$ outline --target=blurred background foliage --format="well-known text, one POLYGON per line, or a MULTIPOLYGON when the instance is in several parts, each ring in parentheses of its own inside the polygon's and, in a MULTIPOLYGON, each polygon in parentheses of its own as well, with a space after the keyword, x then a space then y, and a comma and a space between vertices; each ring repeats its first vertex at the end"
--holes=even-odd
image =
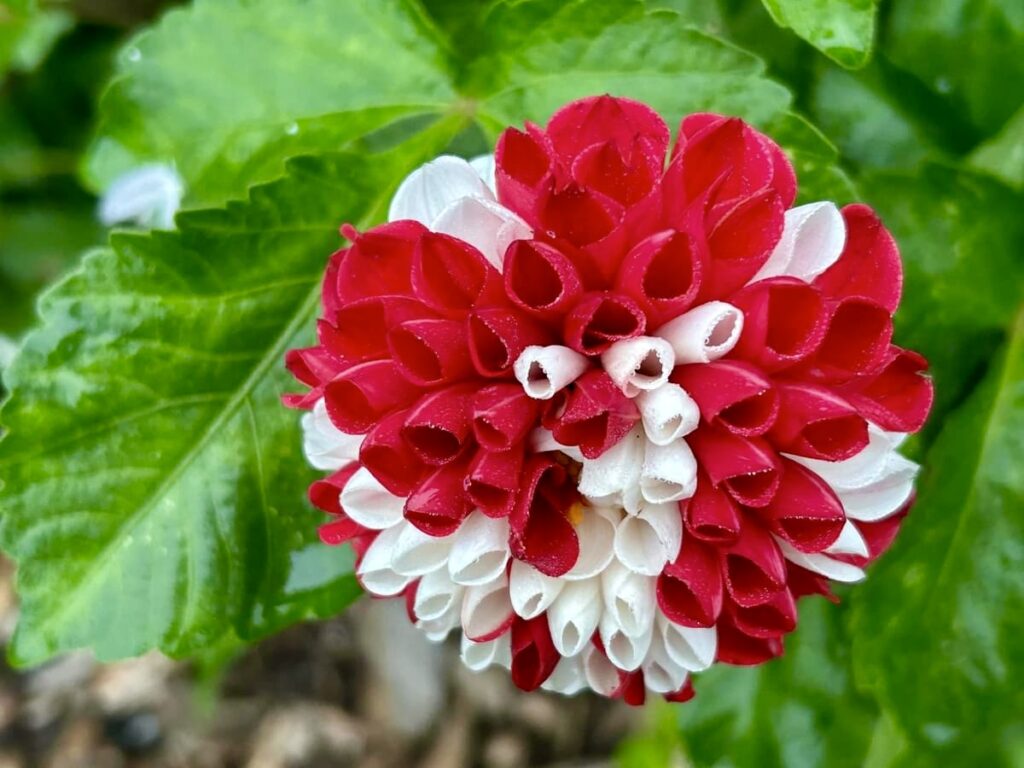
MULTIPOLYGON (((324 175, 336 149, 358 152, 427 142, 429 113, 454 114, 471 101, 477 123, 445 138, 443 120, 433 124, 440 144, 477 152, 504 122, 520 122, 565 98, 564 90, 528 87, 567 36, 566 51, 591 35, 622 61, 607 76, 611 92, 650 98, 673 88, 672 78, 645 81, 645 67, 679 73, 679 94, 663 96, 668 107, 731 105, 769 128, 792 153, 810 193, 865 200, 877 208, 900 242, 906 265, 905 299, 897 318, 898 340, 930 358, 937 386, 937 406, 928 427, 908 448, 925 465, 917 505, 895 547, 858 587, 840 590, 841 606, 807 601, 783 659, 755 669, 717 668, 697 678, 698 699, 685 706, 649 705, 644 726, 619 747, 622 766, 1024 766, 1024 25, 1024 4, 1017 0, 682 0, 558 4, 428 0, 379 4, 337 0, 332 19, 352 11, 354 28, 338 51, 313 47, 293 62, 248 49, 246 13, 279 12, 282 50, 305 39, 315 3, 201 0, 157 22, 170 4, 159 0, 0 1, 0 325, 6 366, 13 345, 36 321, 34 299, 108 236, 96 219, 97 196, 120 171, 152 159, 176 164, 186 179, 186 208, 244 198, 248 186, 283 177, 287 158, 307 155, 306 175, 324 175), (387 65, 368 73, 366 62, 396 55, 395 67, 412 66, 373 35, 377 12, 431 67, 393 79, 387 65), (373 107, 345 94, 391 88, 394 107, 373 107), (766 78, 735 49, 747 50, 765 62, 766 78), (303 92, 265 97, 267 89, 289 83, 303 92), (209 66, 222 49, 225 70, 209 66), (131 70, 141 47, 147 60, 131 70)), ((281 556, 288 562, 273 600, 249 600, 244 621, 173 641, 143 638, 126 653, 157 645, 182 657, 224 652, 301 618, 330 615, 353 597, 350 580, 302 535, 281 556)), ((32 579, 37 608, 24 625, 19 661, 34 661, 88 642, 87 629, 48 636, 32 629, 48 620, 47 583, 32 579)), ((254 222, 276 198, 297 194, 286 177, 249 208, 228 206, 231 221, 254 222)), ((205 214, 178 222, 190 248, 229 248, 201 238, 205 214)), ((3 545, 22 560, 28 527, 7 521, 3 545)), ((105 276, 80 272, 59 291, 105 276)), ((26 400, 43 409, 47 400, 25 383, 26 392, 26 400)), ((293 247, 319 248, 320 236, 293 247)), ((74 351, 53 363, 74 363, 74 351)), ((314 520, 302 509, 292 520, 314 520)), ((21 381, 36 373, 27 362, 21 381)))

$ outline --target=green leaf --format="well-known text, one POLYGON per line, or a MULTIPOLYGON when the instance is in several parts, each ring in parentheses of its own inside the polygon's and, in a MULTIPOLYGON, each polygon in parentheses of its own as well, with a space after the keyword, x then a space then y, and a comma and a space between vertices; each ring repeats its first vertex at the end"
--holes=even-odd
POLYGON ((790 28, 799 36, 841 65, 848 68, 859 68, 867 63, 871 55, 875 24, 876 0, 762 0, 777 25, 790 28))
POLYGON ((830 199, 840 205, 855 201, 858 197, 852 181, 839 165, 839 155, 837 150, 820 131, 802 117, 794 113, 787 113, 774 120, 766 129, 769 135, 783 146, 794 166, 799 181, 797 204, 830 199))
POLYGON ((753 668, 717 666, 695 677, 696 699, 678 709, 682 735, 695 768, 838 768, 863 766, 869 747, 868 735, 876 723, 877 707, 853 689, 844 609, 817 598, 801 600, 798 629, 786 640, 786 653, 782 658, 753 668))
POLYGON ((435 155, 458 127, 450 121, 385 156, 339 154, 291 163, 287 179, 254 189, 249 202, 179 216, 177 233, 115 234, 109 248, 88 255, 80 268, 41 299, 42 326, 29 335, 5 379, 15 395, 2 412, 9 433, 0 445, 0 470, 5 482, 0 542, 17 561, 21 616, 11 652, 17 663, 30 663, 87 644, 103 659, 136 654, 154 646, 179 656, 209 645, 230 631, 252 637, 305 616, 335 613, 355 596, 349 552, 311 548, 320 516, 303 503, 303 489, 313 478, 301 456, 297 417, 279 404, 280 395, 292 385, 282 363, 285 350, 309 342, 325 257, 337 246, 339 221, 376 221, 397 179, 427 157, 435 155))
POLYGON ((1019 190, 1024 188, 1024 106, 1022 106, 997 135, 977 148, 970 158, 970 163, 972 167, 990 174, 1019 190))
POLYGON ((962 399, 984 368, 1017 311, 1024 293, 1024 262, 1020 257, 1020 243, 1024 237, 1024 223, 1019 214, 1024 198, 985 177, 938 165, 926 165, 916 173, 877 173, 864 175, 859 181, 865 200, 874 205, 900 245, 905 271, 904 295, 897 316, 897 342, 922 352, 930 360, 936 381, 937 403, 928 428, 930 432, 940 426, 943 413, 962 399))
POLYGON ((121 54, 117 77, 102 101, 100 131, 86 162, 86 177, 95 188, 103 189, 116 175, 145 161, 174 162, 187 183, 187 204, 216 203, 240 196, 250 184, 276 177, 286 157, 337 149, 403 119, 411 125, 449 113, 478 116, 492 138, 507 125, 529 119, 544 122, 556 108, 576 97, 607 92, 648 101, 673 123, 692 110, 729 112, 763 124, 788 107, 790 94, 764 76, 764 67, 756 58, 688 26, 688 20, 670 11, 647 12, 641 0, 608 3, 603 0, 532 0, 484 4, 461 16, 449 2, 430 2, 436 20, 425 16, 413 0, 357 1, 313 0, 299 4, 278 0, 201 0, 193 6, 170 13, 159 25, 137 38, 121 54))
POLYGON ((1024 42, 1024 5, 1017 0, 934 0, 930 2, 893 2, 881 37, 887 56, 897 65, 911 72, 947 99, 948 109, 954 117, 962 113, 983 137, 998 131, 1024 101, 1024 58, 1020 55, 1024 42))
POLYGON ((1024 546, 1024 312, 1016 319, 1009 341, 972 397, 948 420, 929 455, 917 502, 893 550, 879 563, 858 595, 855 617, 855 658, 858 682, 871 690, 929 760, 920 760, 925 765, 1009 765, 1012 745, 1020 746, 1020 715, 1024 706, 1024 546))

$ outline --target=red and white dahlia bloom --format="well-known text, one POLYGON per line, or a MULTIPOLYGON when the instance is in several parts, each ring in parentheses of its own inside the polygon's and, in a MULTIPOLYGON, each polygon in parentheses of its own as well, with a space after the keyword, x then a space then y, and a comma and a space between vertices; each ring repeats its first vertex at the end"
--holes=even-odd
POLYGON ((351 245, 332 255, 325 274, 318 346, 290 353, 289 369, 312 390, 287 402, 310 411, 303 417, 306 455, 316 468, 332 473, 309 489, 313 502, 334 518, 320 529, 326 543, 351 542, 358 555, 357 575, 373 596, 405 598, 411 620, 435 641, 457 629, 468 667, 507 666, 517 686, 570 693, 586 688, 638 704, 649 690, 678 701, 693 695, 688 677, 717 661, 752 665, 778 656, 797 621, 796 598, 864 578, 863 568, 890 544, 911 502, 917 466, 896 451, 904 436, 922 427, 933 397, 923 358, 891 344, 892 318, 901 293, 901 262, 891 236, 868 206, 820 202, 794 207, 795 173, 778 145, 738 119, 698 113, 683 119, 674 147, 664 120, 642 103, 605 96, 569 103, 547 125, 505 130, 492 158, 439 157, 405 178, 392 201, 388 223, 362 233, 342 228, 351 245))

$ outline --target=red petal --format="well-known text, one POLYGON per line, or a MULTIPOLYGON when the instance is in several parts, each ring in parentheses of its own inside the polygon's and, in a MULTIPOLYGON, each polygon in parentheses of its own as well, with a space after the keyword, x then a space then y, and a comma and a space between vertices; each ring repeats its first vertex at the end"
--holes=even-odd
POLYGON ((411 291, 410 277, 414 245, 426 230, 419 222, 404 220, 382 225, 358 236, 351 248, 345 251, 339 265, 337 282, 339 298, 343 304, 363 298, 384 295, 409 295, 411 291))
POLYGON ((583 289, 578 271, 569 257, 553 246, 536 240, 519 240, 512 243, 506 253, 503 265, 505 293, 514 304, 529 313, 545 319, 558 319, 564 316, 575 303, 583 289))
POLYGON ((550 634, 546 615, 542 615, 530 620, 525 620, 517 617, 511 627, 511 652, 512 656, 511 675, 513 683, 523 691, 532 691, 537 689, 550 677, 561 658, 553 644, 550 634))
POLYGON ((780 382, 778 386, 780 397, 780 409, 778 418, 770 434, 770 439, 780 451, 827 461, 841 461, 860 453, 868 444, 867 422, 850 403, 830 390, 817 385, 792 382, 780 382))
POLYGON ((523 445, 519 445, 510 450, 499 452, 492 452, 482 449, 478 451, 469 467, 465 487, 470 502, 491 518, 504 518, 511 514, 520 484, 524 455, 523 445))
POLYGON ((732 605, 730 612, 737 628, 744 634, 755 638, 774 639, 795 629, 797 621, 797 609, 794 597, 788 589, 782 589, 767 603, 751 607, 732 605))
POLYGON ((763 604, 771 600, 785 585, 786 571, 784 558, 770 533, 753 516, 745 515, 742 521, 740 538, 723 555, 725 585, 733 601, 745 608, 763 604))
POLYGON ((446 536, 455 532, 472 509, 464 490, 467 467, 466 463, 461 461, 444 464, 427 477, 408 498, 405 505, 405 516, 407 520, 426 534, 434 536, 446 536))
POLYGON ((874 372, 883 363, 889 348, 893 332, 892 318, 888 310, 873 301, 854 297, 842 300, 831 307, 831 314, 823 341, 811 362, 817 373, 832 381, 845 381, 855 376, 874 372))
POLYGON ((761 435, 770 429, 778 415, 779 405, 778 395, 770 380, 763 376, 755 367, 745 363, 729 360, 720 360, 712 363, 680 366, 673 371, 670 379, 684 388, 696 401, 701 411, 702 418, 709 423, 719 423, 729 431, 747 437, 761 435))
POLYGON ((729 664, 746 666, 760 664, 782 655, 783 651, 782 639, 776 638, 769 639, 752 637, 739 629, 732 620, 724 618, 717 626, 718 634, 717 660, 729 664))
POLYGON ((349 303, 339 309, 334 315, 333 323, 323 320, 318 321, 318 334, 321 345, 337 357, 352 362, 359 362, 389 356, 388 331, 395 326, 404 322, 433 316, 432 312, 419 302, 403 296, 376 296, 349 303))
POLYGON ((564 334, 566 345, 584 354, 599 355, 616 341, 642 335, 646 327, 646 316, 635 301, 625 296, 608 292, 591 292, 583 295, 565 319, 564 334))
POLYGON ((704 469, 715 487, 723 487, 739 504, 754 507, 762 507, 769 503, 778 488, 781 465, 777 454, 767 442, 759 438, 745 438, 714 427, 702 427, 686 438, 697 457, 699 465, 704 469))
POLYGON ((930 378, 923 374, 927 369, 927 361, 917 353, 892 346, 884 367, 876 375, 856 380, 838 389, 860 413, 883 429, 898 432, 917 432, 926 420, 934 398, 933 384, 930 378))
POLYGON ((501 383, 483 387, 475 396, 473 400, 472 427, 478 443, 489 451, 505 451, 523 440, 536 423, 539 410, 538 402, 527 396, 519 383, 501 383))
POLYGON ((462 384, 436 391, 423 396, 410 411, 401 432, 403 438, 420 460, 427 464, 436 465, 446 464, 459 456, 470 440, 471 402, 474 385, 462 384))
POLYGON ((685 684, 677 691, 664 695, 665 700, 674 703, 684 703, 694 698, 695 694, 691 678, 687 678, 685 684))
POLYGON ((620 684, 612 693, 610 698, 620 698, 626 703, 632 706, 641 706, 645 703, 646 693, 646 689, 642 670, 638 670, 628 673, 619 670, 620 684))
POLYGON ((309 500, 312 504, 323 511, 336 516, 344 514, 340 504, 340 494, 350 478, 359 468, 359 463, 351 462, 325 478, 316 481, 311 484, 308 491, 309 500))
POLYGON ((556 440, 563 445, 579 446, 585 458, 596 458, 626 435, 641 418, 633 401, 626 397, 603 370, 591 369, 577 379, 564 411, 554 420, 550 428, 556 440))
POLYGON ((655 327, 681 314, 692 305, 699 291, 707 257, 705 249, 686 233, 671 230, 666 230, 650 236, 636 245, 626 256, 616 278, 616 288, 634 299, 646 314, 648 326, 655 327))
POLYGON ((571 172, 574 180, 580 185, 615 201, 624 207, 632 206, 648 195, 662 174, 664 159, 664 149, 659 157, 656 148, 646 141, 637 137, 631 141, 625 150, 612 141, 592 145, 583 150, 572 164, 571 172))
POLYGON ((289 350, 285 360, 287 369, 301 382, 311 386, 316 387, 334 378, 342 370, 347 367, 345 363, 337 358, 321 346, 289 350))
POLYGON ((667 566, 658 578, 656 590, 658 604, 663 613, 673 622, 682 626, 701 627, 713 626, 721 613, 723 602, 723 591, 722 574, 718 556, 714 549, 692 537, 684 537, 682 547, 675 561, 667 566))
POLYGON ((563 107, 554 114, 547 125, 546 132, 556 152, 568 165, 585 149, 595 144, 611 142, 623 153, 627 152, 638 137, 645 139, 651 146, 651 152, 663 158, 669 144, 669 129, 660 116, 647 105, 633 100, 604 95, 577 100, 563 107))
POLYGON ((391 493, 400 497, 408 496, 421 481, 426 470, 400 434, 409 412, 399 411, 387 417, 374 427, 365 437, 360 448, 360 463, 391 493))
POLYGON ((735 295, 730 301, 744 312, 744 326, 742 335, 734 351, 735 355, 758 365, 767 372, 775 372, 808 358, 820 346, 826 330, 826 319, 822 297, 816 288, 795 278, 781 277, 759 281, 748 286, 735 295))
POLYGON ((322 543, 328 546, 338 546, 368 533, 368 530, 346 517, 342 516, 318 527, 318 535, 322 543))
POLYGON ((338 278, 341 261, 345 258, 348 248, 335 251, 330 257, 325 272, 321 288, 321 299, 324 315, 330 317, 343 305, 338 290, 338 278))
POLYGON ((800 551, 811 553, 822 551, 836 541, 846 521, 845 513, 842 504, 830 486, 814 472, 791 460, 784 458, 782 475, 778 491, 769 505, 757 512, 779 537, 787 541, 800 551))
POLYGON ((473 370, 472 363, 466 351, 466 331, 464 322, 447 319, 412 320, 392 328, 388 336, 388 345, 392 357, 402 375, 410 381, 424 387, 453 382, 466 378, 473 370))
POLYGON ((538 227, 553 238, 566 241, 578 247, 594 243, 609 235, 622 218, 623 212, 621 207, 614 201, 573 183, 561 188, 546 190, 538 200, 538 227))
POLYGON ((713 544, 726 545, 735 542, 739 536, 741 524, 738 507, 729 494, 714 487, 704 472, 699 470, 697 488, 694 496, 690 499, 679 503, 683 511, 686 530, 695 537, 713 544))
POLYGON ((476 310, 468 317, 469 354, 476 370, 481 376, 496 377, 509 375, 516 360, 527 346, 549 344, 551 339, 550 333, 533 320, 506 309, 493 308, 476 310))
POLYGON ((828 578, 787 561, 787 583, 789 590, 795 598, 811 595, 820 595, 838 605, 839 599, 831 590, 831 584, 828 578))
POLYGON ((412 402, 419 393, 419 389, 402 377, 395 363, 389 359, 359 364, 347 370, 328 384, 325 389, 325 399, 328 415, 338 429, 349 434, 365 434, 387 414, 412 402))
POLYGON ((707 299, 715 299, 733 292, 747 283, 764 264, 781 237, 784 223, 784 209, 777 192, 768 189, 746 198, 724 215, 708 236, 709 263, 701 290, 701 296, 707 299))
POLYGON ((429 307, 449 317, 462 317, 473 307, 497 303, 502 295, 500 274, 475 247, 454 237, 427 232, 421 237, 414 252, 411 281, 415 295, 429 307))
POLYGON ((545 454, 529 457, 524 468, 520 493, 510 518, 511 534, 510 545, 514 556, 532 565, 547 576, 561 576, 573 567, 579 555, 579 543, 576 531, 565 515, 577 498, 575 483, 562 466, 545 454))
POLYGON ((859 296, 876 302, 891 313, 895 311, 899 303, 902 287, 902 268, 898 248, 892 236, 871 208, 862 204, 854 204, 841 209, 847 229, 846 244, 838 260, 813 282, 827 295, 837 297, 859 296))

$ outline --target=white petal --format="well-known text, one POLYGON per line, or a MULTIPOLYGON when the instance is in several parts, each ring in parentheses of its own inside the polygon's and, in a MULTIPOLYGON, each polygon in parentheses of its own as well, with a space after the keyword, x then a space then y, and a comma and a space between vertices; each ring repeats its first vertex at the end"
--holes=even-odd
POLYGON ((606 654, 615 666, 625 671, 630 672, 639 668, 643 662, 649 650, 653 633, 653 621, 647 628, 645 632, 639 635, 634 635, 624 630, 616 621, 613 615, 607 612, 602 617, 599 624, 599 631, 606 654))
POLYGON ((552 603, 562 590, 565 583, 563 580, 545 575, 532 566, 519 560, 513 560, 509 577, 509 588, 511 601, 516 614, 525 619, 532 619, 543 613, 552 603))
POLYGON ((432 619, 421 619, 416 622, 416 627, 425 633, 426 637, 433 642, 441 642, 445 640, 452 630, 459 625, 460 607, 456 602, 441 615, 432 619))
POLYGON ((569 348, 561 345, 537 346, 533 345, 525 348, 514 364, 514 374, 528 396, 535 399, 547 400, 576 379, 591 366, 588 358, 569 348))
POLYGON ((461 608, 464 588, 451 580, 446 567, 441 567, 423 576, 417 588, 414 604, 414 613, 418 620, 434 620, 450 612, 453 608, 458 612, 461 608))
POLYGON ((386 490, 365 467, 356 471, 345 485, 340 496, 341 505, 347 516, 360 525, 375 530, 383 530, 402 522, 405 499, 395 496, 386 490))
POLYGON ((448 561, 448 567, 451 577, 456 583, 468 586, 478 585, 492 581, 504 571, 510 555, 508 542, 509 536, 509 525, 507 519, 493 519, 475 510, 462 524, 455 535, 448 561))
POLYGON ((493 198, 492 193, 471 164, 462 158, 445 155, 425 164, 406 177, 398 188, 391 202, 388 217, 390 221, 411 219, 430 227, 440 214, 454 202, 467 197, 493 198))
POLYGON ((863 570, 856 566, 830 558, 825 555, 818 553, 809 554, 801 552, 777 537, 776 541, 785 557, 795 564, 833 580, 845 583, 853 583, 863 580, 866 576, 863 570))
POLYGON ((643 336, 617 341, 601 354, 601 362, 606 372, 627 397, 636 397, 640 392, 655 390, 665 384, 675 364, 675 357, 671 345, 662 338, 643 336))
POLYGON ((584 462, 583 454, 577 446, 566 446, 557 442, 550 431, 542 427, 538 427, 531 433, 530 440, 530 445, 534 453, 539 453, 551 451, 558 451, 578 462, 584 462))
POLYGON ((587 682, 583 667, 583 653, 576 656, 561 658, 551 675, 542 685, 543 689, 566 695, 572 695, 587 687, 587 682))
POLYGON ((617 528, 614 546, 616 557, 624 566, 637 573, 652 576, 659 575, 669 561, 674 560, 680 549, 682 537, 682 516, 676 502, 661 504, 646 504, 642 506, 638 515, 626 517, 617 528))
POLYGON ((363 435, 351 435, 338 430, 330 420, 326 408, 325 400, 322 398, 317 401, 312 410, 304 414, 301 421, 303 430, 303 444, 304 452, 311 466, 319 470, 334 471, 357 459, 363 439, 363 435))
POLYGON ((495 631, 509 620, 513 613, 508 591, 508 578, 503 572, 497 579, 487 584, 467 588, 462 609, 461 620, 464 631, 471 637, 483 637, 495 631))
POLYGON ((611 661, 595 647, 589 646, 583 655, 583 662, 585 677, 590 687, 599 694, 607 697, 613 694, 618 688, 620 683, 619 676, 619 671, 611 661))
POLYGON ((611 564, 602 574, 602 593, 606 616, 629 637, 639 637, 649 632, 655 617, 656 609, 655 578, 635 573, 616 561, 611 564))
POLYGON ((463 633, 461 640, 460 650, 463 663, 471 670, 475 672, 481 671, 492 665, 506 666, 511 664, 510 633, 506 633, 494 640, 478 643, 473 641, 463 633))
POLYGON ((645 686, 652 691, 663 694, 677 692, 685 684, 687 676, 687 669, 677 663, 668 655, 662 634, 656 631, 653 636, 647 656, 642 666, 645 686))
POLYGON ((825 550, 826 553, 835 554, 847 554, 867 557, 870 553, 867 544, 859 530, 855 524, 848 519, 844 525, 837 540, 825 550))
POLYGON ((888 458, 881 475, 869 485, 853 489, 837 489, 837 493, 849 518, 857 521, 870 522, 884 519, 895 513, 906 504, 913 492, 915 479, 919 469, 918 465, 894 451, 888 458))
POLYGON ((789 458, 802 464, 816 473, 835 489, 849 489, 865 487, 872 484, 883 475, 891 455, 895 453, 902 436, 896 433, 887 433, 873 424, 869 424, 868 434, 869 440, 868 445, 859 453, 849 459, 833 462, 785 454, 789 458))
POLYGON ((98 214, 101 222, 106 226, 128 223, 133 223, 143 227, 173 228, 175 215, 180 206, 184 191, 183 180, 172 167, 160 164, 153 164, 138 167, 117 177, 104 193, 100 202, 98 214))
POLYGON ((367 550, 358 568, 358 576, 363 587, 369 592, 378 596, 394 596, 402 592, 413 579, 397 573, 392 567, 391 562, 396 543, 406 524, 402 523, 382 531, 371 544, 367 550))
POLYGON ((579 492, 595 503, 622 504, 624 494, 629 490, 638 486, 643 463, 645 439, 641 427, 635 427, 617 443, 609 448, 596 459, 583 459, 578 486, 579 492))
POLYGON ((548 621, 552 639, 555 647, 562 656, 573 656, 580 652, 589 642, 598 625, 603 609, 601 595, 600 579, 592 578, 587 580, 568 582, 548 610, 548 621))
POLYGON ((641 413, 643 424, 648 440, 657 445, 666 445, 676 441, 696 429, 700 419, 699 408, 691 396, 680 385, 670 382, 652 391, 641 392, 635 401, 641 413))
POLYGON ((464 197, 451 203, 435 218, 430 227, 433 231, 454 236, 476 247, 488 261, 500 270, 506 249, 514 240, 532 238, 532 229, 514 213, 492 200, 479 197, 464 197))
POLYGON ((588 579, 601 573, 614 559, 614 543, 615 531, 622 514, 613 509, 593 507, 585 510, 581 521, 575 528, 579 543, 579 555, 573 567, 563 575, 562 579, 569 581, 588 579))
POLYGON ((697 473, 697 463, 692 451, 684 440, 679 440, 668 445, 662 446, 647 442, 645 449, 640 481, 640 486, 643 497, 647 502, 654 504, 681 500, 692 497, 696 491, 697 473))
POLYGON ((657 330, 655 335, 667 340, 673 348, 677 364, 698 363, 707 363, 722 357, 734 348, 740 337, 743 326, 743 314, 739 309, 725 302, 713 301, 701 305, 670 321, 657 330))
POLYGON ((484 154, 471 159, 469 163, 483 181, 492 194, 496 196, 496 192, 495 171, 496 167, 494 154, 484 154))
POLYGON ((754 282, 779 275, 793 276, 809 282, 822 273, 838 260, 845 244, 846 236, 845 223, 839 210, 834 203, 825 201, 807 204, 786 211, 783 234, 769 258, 750 282, 754 282))
POLYGON ((657 629, 661 635, 666 651, 672 661, 693 673, 702 671, 713 665, 717 649, 717 632, 715 627, 704 628, 679 626, 659 612, 656 621, 657 629))
POLYGON ((421 576, 439 568, 445 564, 452 546, 453 536, 437 537, 425 533, 410 523, 405 523, 395 544, 392 559, 392 566, 396 572, 412 577, 421 576))

